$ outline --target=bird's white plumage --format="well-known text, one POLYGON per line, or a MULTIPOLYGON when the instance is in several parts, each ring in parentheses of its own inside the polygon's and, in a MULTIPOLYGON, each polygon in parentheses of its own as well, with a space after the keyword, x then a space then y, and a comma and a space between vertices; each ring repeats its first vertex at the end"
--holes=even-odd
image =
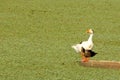
POLYGON ((89 36, 88 41, 85 41, 81 43, 82 47, 87 50, 91 50, 93 47, 93 41, 92 40, 93 34, 90 34, 90 38, 89 36))
POLYGON ((84 41, 80 44, 73 45, 72 47, 77 53, 81 52, 82 47, 86 50, 91 50, 93 47, 93 43, 92 39, 93 35, 93 31, 94 30, 90 29, 89 28, 88 33, 90 33, 90 35, 87 41, 84 41))
POLYGON ((81 52, 82 45, 80 44, 75 44, 77 45, 73 45, 72 47, 77 53, 81 52))

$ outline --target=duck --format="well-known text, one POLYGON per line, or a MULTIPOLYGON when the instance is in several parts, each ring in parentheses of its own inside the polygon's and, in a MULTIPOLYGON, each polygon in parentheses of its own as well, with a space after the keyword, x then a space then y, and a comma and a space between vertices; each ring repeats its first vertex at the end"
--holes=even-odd
POLYGON ((94 31, 92 29, 88 29, 86 32, 90 34, 90 35, 87 41, 82 41, 79 43, 72 46, 72 47, 77 53, 81 52, 81 50, 82 46, 85 50, 91 50, 92 49, 94 44, 93 43, 93 39, 92 41, 94 31))
POLYGON ((89 37, 87 41, 83 41, 78 44, 73 45, 72 47, 77 53, 81 53, 82 56, 82 61, 84 62, 88 62, 89 60, 88 61, 87 56, 86 58, 84 54, 82 54, 84 52, 84 48, 86 52, 87 50, 89 53, 92 49, 94 44, 93 43, 93 37, 94 31, 91 29, 89 29, 86 31, 89 35, 89 37))
POLYGON ((85 50, 82 46, 81 52, 82 58, 82 62, 88 62, 90 57, 92 57, 96 55, 97 53, 92 50, 85 50))

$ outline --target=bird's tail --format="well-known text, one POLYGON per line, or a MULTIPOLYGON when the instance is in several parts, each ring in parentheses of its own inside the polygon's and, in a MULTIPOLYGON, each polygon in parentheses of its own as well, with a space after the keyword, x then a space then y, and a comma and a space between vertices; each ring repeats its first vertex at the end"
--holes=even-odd
POLYGON ((72 47, 78 54, 79 52, 76 46, 74 45, 72 47))

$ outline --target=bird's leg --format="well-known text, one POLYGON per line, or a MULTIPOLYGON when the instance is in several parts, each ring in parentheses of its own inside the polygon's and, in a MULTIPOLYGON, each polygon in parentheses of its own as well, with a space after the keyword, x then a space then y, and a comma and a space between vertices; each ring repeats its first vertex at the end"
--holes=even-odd
POLYGON ((85 57, 83 52, 82 54, 81 52, 82 59, 83 61, 85 57))
POLYGON ((82 62, 85 62, 86 60, 86 56, 85 58, 83 51, 81 54, 82 58, 82 62))
POLYGON ((88 62, 89 60, 89 58, 87 56, 85 62, 88 62))
POLYGON ((85 57, 81 60, 84 62, 88 62, 89 60, 89 58, 85 57))
POLYGON ((81 53, 82 58, 82 62, 88 62, 89 60, 89 58, 84 56, 84 53, 81 53))

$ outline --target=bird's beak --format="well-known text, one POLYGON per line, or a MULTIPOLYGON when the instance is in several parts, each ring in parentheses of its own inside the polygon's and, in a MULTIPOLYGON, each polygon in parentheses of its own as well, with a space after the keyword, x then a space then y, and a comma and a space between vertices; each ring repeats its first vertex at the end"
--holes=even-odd
POLYGON ((85 32, 88 33, 90 32, 89 29, 85 32))

